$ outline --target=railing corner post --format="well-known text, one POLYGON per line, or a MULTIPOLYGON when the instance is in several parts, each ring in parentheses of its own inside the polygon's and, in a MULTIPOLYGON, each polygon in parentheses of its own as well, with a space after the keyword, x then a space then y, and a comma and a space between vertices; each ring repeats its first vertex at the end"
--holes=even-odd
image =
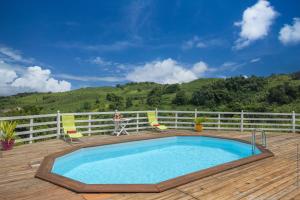
POLYGON ((57 112, 56 122, 57 120, 57 139, 59 139, 61 134, 60 132, 61 126, 60 128, 61 122, 60 121, 61 115, 59 109, 57 112))

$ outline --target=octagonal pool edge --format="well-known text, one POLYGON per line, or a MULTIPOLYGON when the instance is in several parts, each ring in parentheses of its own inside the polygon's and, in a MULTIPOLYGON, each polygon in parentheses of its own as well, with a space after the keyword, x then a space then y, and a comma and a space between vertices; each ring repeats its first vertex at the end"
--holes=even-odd
POLYGON ((256 146, 262 153, 251 156, 219 165, 202 170, 187 174, 177 177, 155 184, 86 184, 60 175, 56 174, 51 171, 56 158, 57 158, 80 149, 83 148, 91 147, 114 144, 136 141, 151 139, 170 137, 179 136, 196 136, 224 139, 250 144, 249 142, 244 140, 233 138, 215 136, 211 135, 179 133, 167 133, 165 134, 153 135, 135 136, 135 138, 119 137, 117 141, 105 141, 97 143, 80 145, 66 150, 51 154, 45 157, 40 166, 35 176, 36 177, 50 182, 63 187, 71 190, 78 193, 90 193, 105 192, 109 193, 134 192, 161 192, 187 183, 209 176, 240 166, 256 161, 266 158, 274 156, 272 152, 257 143, 256 146))

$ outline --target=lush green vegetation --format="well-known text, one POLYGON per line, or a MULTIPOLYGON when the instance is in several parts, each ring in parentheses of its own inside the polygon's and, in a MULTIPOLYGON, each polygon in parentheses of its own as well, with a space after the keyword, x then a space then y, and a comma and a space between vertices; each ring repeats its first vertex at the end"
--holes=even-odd
POLYGON ((300 72, 288 75, 273 75, 269 77, 257 77, 253 76, 248 78, 241 77, 234 77, 226 79, 206 78, 196 80, 189 83, 165 85, 147 82, 141 83, 130 83, 123 85, 119 85, 111 87, 85 88, 62 93, 37 93, 23 94, 7 97, 0 97, 0 107, 1 115, 20 115, 46 113, 55 113, 58 109, 62 112, 71 112, 120 110, 141 110, 152 109, 156 107, 162 109, 185 110, 192 110, 196 108, 200 110, 227 111, 262 111, 289 112, 293 111, 300 112, 300 72))

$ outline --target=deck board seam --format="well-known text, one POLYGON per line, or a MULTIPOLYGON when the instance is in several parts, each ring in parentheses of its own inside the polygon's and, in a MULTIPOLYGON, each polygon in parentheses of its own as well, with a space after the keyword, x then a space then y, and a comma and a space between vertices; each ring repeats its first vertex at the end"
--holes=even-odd
POLYGON ((182 193, 186 195, 191 197, 193 199, 200 200, 200 199, 187 192, 184 191, 178 188, 175 188, 176 191, 177 189, 177 191, 182 193))

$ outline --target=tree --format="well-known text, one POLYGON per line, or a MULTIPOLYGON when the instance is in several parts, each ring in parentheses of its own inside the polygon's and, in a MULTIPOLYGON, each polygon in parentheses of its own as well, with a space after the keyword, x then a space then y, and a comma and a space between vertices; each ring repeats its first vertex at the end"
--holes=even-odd
POLYGON ((231 102, 228 104, 227 105, 228 110, 231 111, 235 112, 239 112, 244 109, 242 104, 240 103, 242 102, 234 101, 232 102, 231 102))
POLYGON ((272 88, 268 91, 267 101, 270 103, 275 103, 280 104, 280 105, 289 103, 296 99, 299 94, 299 91, 297 87, 296 86, 292 86, 288 83, 284 83, 283 85, 279 85, 272 88))
POLYGON ((124 109, 124 105, 123 102, 113 102, 109 104, 109 108, 112 110, 123 110, 124 109))
POLYGON ((126 100, 126 107, 128 108, 132 106, 133 106, 132 98, 130 97, 129 96, 126 100))
POLYGON ((86 111, 88 111, 92 109, 92 106, 90 102, 84 102, 82 106, 82 109, 86 111))
POLYGON ((156 87, 150 91, 147 97, 147 104, 151 106, 157 106, 161 103, 162 97, 162 93, 163 91, 161 87, 156 87))
POLYGON ((181 90, 177 92, 175 98, 173 100, 173 104, 179 105, 183 105, 187 104, 188 100, 186 96, 186 94, 184 90, 181 90))
POLYGON ((147 104, 151 106, 156 106, 156 107, 160 104, 161 100, 161 96, 155 96, 151 95, 153 96, 148 96, 147 100, 147 104))
POLYGON ((296 72, 291 75, 294 80, 300 80, 300 71, 298 71, 296 72))
POLYGON ((122 90, 124 90, 124 86, 120 84, 118 84, 117 83, 116 88, 118 88, 122 90))
POLYGON ((207 106, 212 107, 216 105, 216 103, 214 99, 214 95, 211 93, 206 89, 207 90, 201 90, 197 91, 192 94, 191 102, 193 105, 200 106, 207 106))
POLYGON ((266 82, 264 78, 256 77, 257 76, 252 76, 248 78, 241 76, 237 77, 234 77, 228 78, 224 80, 220 80, 214 83, 211 87, 214 89, 220 89, 224 90, 225 89, 231 92, 239 92, 237 93, 244 92, 252 92, 250 91, 256 92, 261 90, 264 86, 266 82))
POLYGON ((26 114, 27 115, 36 115, 40 114, 40 113, 42 109, 43 108, 38 106, 32 105, 26 105, 25 107, 24 105, 22 112, 26 114))
POLYGON ((169 84, 171 85, 166 85, 166 88, 165 86, 164 92, 165 94, 169 94, 174 93, 180 90, 180 85, 178 84, 169 84))
POLYGON ((116 110, 116 109, 120 110, 124 109, 124 98, 113 93, 109 93, 106 95, 106 99, 111 102, 109 106, 110 109, 116 110))
POLYGON ((106 100, 111 101, 115 101, 120 97, 116 95, 117 94, 111 93, 107 93, 106 98, 106 100))

